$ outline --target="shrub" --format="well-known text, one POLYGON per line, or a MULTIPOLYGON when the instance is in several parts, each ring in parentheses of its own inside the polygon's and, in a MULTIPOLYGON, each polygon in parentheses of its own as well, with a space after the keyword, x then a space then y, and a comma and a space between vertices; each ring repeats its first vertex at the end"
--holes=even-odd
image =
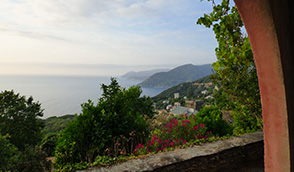
POLYGON ((127 90, 119 86, 116 80, 112 78, 112 82, 109 86, 102 84, 103 93, 96 107, 93 102, 89 100, 88 103, 82 104, 82 113, 75 118, 65 129, 62 133, 62 137, 58 140, 55 157, 56 155, 55 168, 62 169, 74 166, 77 163, 98 163, 96 157, 99 156, 104 156, 115 157, 132 153, 134 145, 136 145, 140 142, 145 142, 145 137, 149 134, 147 122, 143 119, 143 114, 151 117, 152 107, 148 97, 140 97, 141 91, 140 87, 131 87, 127 90), (145 109, 148 114, 144 113, 145 109))
POLYGON ((41 130, 44 126, 44 122, 38 118, 43 116, 43 109, 42 111, 41 106, 38 102, 34 102, 32 97, 27 98, 19 94, 15 94, 13 90, 11 91, 4 91, 0 93, 0 131, 2 135, 10 134, 9 140, 13 144, 20 150, 24 150, 26 145, 31 145, 35 146, 40 142, 42 137, 41 130))
POLYGON ((26 146, 24 150, 23 151, 19 153, 19 158, 15 165, 12 169, 11 171, 31 172, 50 172, 51 170, 51 162, 47 160, 46 159, 46 153, 38 146, 26 146))
POLYGON ((174 118, 176 117, 172 114, 170 114, 166 112, 161 112, 159 113, 152 118, 147 119, 147 121, 149 125, 149 129, 151 132, 157 130, 155 129, 163 130, 166 125, 174 118))
POLYGON ((222 113, 220 109, 215 106, 211 106, 209 107, 205 107, 198 112, 195 116, 196 120, 201 123, 205 124, 205 127, 206 125, 208 131, 211 131, 213 135, 219 136, 221 137, 227 135, 232 135, 233 131, 233 127, 226 121, 222 119, 222 113))
POLYGON ((6 138, 10 136, 9 135, 3 136, 0 133, 0 171, 7 171, 12 168, 15 164, 16 160, 18 157, 18 151, 17 149, 14 145, 10 143, 9 139, 6 138))
POLYGON ((179 120, 175 118, 170 121, 162 130, 157 129, 151 134, 150 139, 145 145, 143 144, 138 144, 133 153, 135 155, 142 155, 146 154, 150 152, 156 152, 163 151, 167 149, 171 149, 185 144, 193 140, 202 139, 204 140, 211 136, 211 132, 206 132, 206 128, 204 124, 198 123, 198 122, 194 116, 192 116, 188 117, 187 115, 183 115, 181 116, 182 120, 179 120))

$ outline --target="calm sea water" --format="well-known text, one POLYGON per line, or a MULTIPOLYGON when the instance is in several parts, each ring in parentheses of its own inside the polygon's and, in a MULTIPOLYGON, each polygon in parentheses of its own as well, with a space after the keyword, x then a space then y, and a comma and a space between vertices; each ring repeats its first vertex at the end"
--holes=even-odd
MULTIPOLYGON (((102 93, 100 87, 102 83, 106 84, 110 84, 110 77, 105 77, 97 76, 99 77, 87 76, 0 76, 0 91, 9 90, 13 90, 17 93, 27 96, 33 96, 34 100, 40 102, 44 111, 44 117, 42 118, 47 118, 51 116, 61 116, 67 114, 73 114, 81 112, 81 104, 88 101, 90 99, 96 103, 98 102, 98 100, 102 93)), ((146 88, 142 87, 143 95, 152 96, 150 97, 157 95, 165 89, 153 88, 146 88)), ((134 81, 118 78, 117 79, 120 85, 126 88, 139 83, 138 81, 134 81)))

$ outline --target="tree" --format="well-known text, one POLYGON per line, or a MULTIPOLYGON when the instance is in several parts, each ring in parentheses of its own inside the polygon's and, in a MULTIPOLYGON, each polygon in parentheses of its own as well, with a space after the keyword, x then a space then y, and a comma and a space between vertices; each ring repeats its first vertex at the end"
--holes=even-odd
POLYGON ((46 155, 41 149, 39 145, 38 145, 42 138, 41 129, 43 128, 44 124, 42 120, 37 117, 43 117, 43 111, 41 108, 41 104, 33 102, 33 98, 29 97, 27 100, 25 96, 20 96, 20 94, 15 94, 13 90, 11 91, 5 91, 0 93, 0 152, 1 156, 0 161, 0 170, 9 171, 28 171, 33 172, 46 171, 50 171, 51 165, 46 159, 46 155))
POLYGON ((113 157, 118 156, 121 154, 127 154, 132 152, 132 148, 136 144, 143 141, 148 134, 148 127, 147 122, 143 119, 143 114, 150 116, 152 116, 152 100, 148 97, 140 97, 142 92, 139 86, 133 86, 128 89, 120 87, 116 79, 111 78, 111 84, 109 85, 102 84, 100 88, 104 91, 96 107, 93 102, 89 100, 87 103, 82 104, 82 113, 76 116, 76 117, 65 129, 62 133, 62 137, 58 141, 55 154, 56 158, 55 165, 58 169, 64 169, 76 163, 92 163, 97 156, 103 156, 105 155, 113 157))
POLYGON ((149 118, 153 117, 154 112, 153 114, 152 106, 153 102, 151 98, 150 97, 142 96, 141 98, 142 91, 140 87, 141 86, 131 86, 129 89, 121 88, 115 78, 111 78, 111 84, 109 85, 101 84, 101 88, 103 92, 102 96, 99 100, 99 105, 103 110, 104 108, 105 113, 112 113, 123 114, 132 113, 133 115, 137 114, 141 115, 145 115, 149 117, 149 118))
POLYGON ((30 145, 35 146, 40 142, 42 137, 41 130, 44 126, 44 124, 42 120, 37 117, 43 117, 43 110, 41 109, 41 105, 37 102, 33 102, 33 98, 29 97, 27 100, 25 96, 20 96, 20 94, 15 94, 13 90, 11 91, 5 91, 0 93, 0 131, 2 135, 10 134, 9 141, 14 145, 20 150, 24 150, 26 145, 30 145))
POLYGON ((0 133, 0 171, 7 171, 12 168, 15 164, 18 157, 18 152, 16 147, 12 144, 10 142, 8 138, 9 138, 9 135, 3 136, 0 133))
POLYGON ((235 124, 236 125, 235 132, 245 132, 254 131, 262 128, 262 118, 260 97, 257 74, 253 56, 248 37, 242 33, 243 23, 239 14, 235 6, 230 5, 230 0, 224 0, 219 4, 215 4, 214 0, 207 0, 213 2, 213 10, 210 14, 206 14, 198 19, 197 23, 209 28, 212 26, 218 43, 218 47, 215 50, 218 61, 212 65, 216 73, 212 77, 213 82, 220 88, 214 97, 216 98, 217 105, 224 110, 229 110, 234 114, 235 124))

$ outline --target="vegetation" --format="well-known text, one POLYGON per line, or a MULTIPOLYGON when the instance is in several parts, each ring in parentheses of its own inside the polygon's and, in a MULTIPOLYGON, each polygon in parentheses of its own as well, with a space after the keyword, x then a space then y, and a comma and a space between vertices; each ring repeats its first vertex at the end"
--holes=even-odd
POLYGON ((33 98, 29 97, 27 100, 25 96, 20 96, 20 94, 15 94, 14 91, 5 91, 0 93, 0 145, 1 152, 0 171, 50 171, 50 162, 46 161, 46 156, 39 146, 42 136, 41 131, 44 124, 42 120, 37 117, 43 117, 43 111, 40 104, 33 102, 33 98))
POLYGON ((55 117, 57 116, 50 117, 44 120, 45 126, 42 131, 43 135, 43 138, 41 142, 41 146, 43 150, 44 150, 48 157, 50 157, 54 156, 55 149, 57 142, 58 138, 59 138, 61 133, 67 126, 75 117, 75 115, 63 115, 65 116, 55 117))
MULTIPOLYGON (((198 85, 195 83, 207 83, 212 82, 209 78, 210 75, 204 77, 192 82, 188 82, 182 83, 176 86, 174 86, 168 89, 153 97, 152 99, 155 101, 167 100, 168 99, 174 97, 174 93, 179 93, 181 97, 193 98, 200 97, 201 95, 201 91, 205 90, 205 89, 204 85, 198 85)), ((209 88, 208 89, 215 88, 213 87, 209 88)), ((212 93, 212 90, 211 91, 212 93)))
POLYGON ((65 129, 68 124, 75 118, 75 115, 66 115, 62 116, 58 116, 60 117, 53 116, 48 118, 44 120, 45 126, 42 131, 42 133, 46 135, 47 134, 55 134, 59 133, 64 129, 65 129))
POLYGON ((186 82, 170 88, 153 97, 152 99, 156 104, 156 109, 165 109, 166 106, 171 104, 172 105, 176 102, 182 103, 180 104, 185 107, 185 101, 187 100, 191 100, 195 99, 200 100, 204 100, 205 104, 210 105, 214 105, 214 100, 213 98, 209 98, 205 99, 206 96, 211 95, 214 93, 215 86, 213 84, 205 86, 205 83, 210 83, 212 82, 209 77, 211 76, 209 75, 205 77, 204 77, 192 82, 186 82), (180 97, 178 98, 174 98, 174 93, 179 93, 180 97), (203 91, 207 89, 207 94, 202 94, 202 90, 203 91))
POLYGON ((13 167, 16 162, 17 156, 18 154, 17 149, 14 145, 10 143, 9 136, 10 135, 2 136, 0 133, 0 171, 6 171, 12 169, 13 167))
POLYGON ((243 24, 240 16, 235 6, 230 5, 230 0, 222 0, 220 4, 215 4, 214 0, 207 0, 213 2, 213 11, 209 14, 204 14, 204 16, 198 19, 197 23, 209 28, 212 27, 219 46, 215 50, 218 61, 212 64, 213 68, 217 72, 211 77, 214 83, 221 89, 214 95, 216 100, 217 106, 223 110, 230 111, 234 117, 235 127, 234 132, 239 133, 250 132, 258 130, 262 128, 262 118, 260 96, 255 64, 248 37, 242 33, 243 24))
POLYGON ((172 150, 178 147, 186 145, 191 145, 198 144, 212 140, 215 138, 213 135, 220 136, 226 136, 232 134, 232 126, 222 119, 221 116, 222 113, 218 111, 219 110, 212 107, 210 109, 205 109, 202 113, 198 113, 195 115, 188 116, 187 114, 169 118, 168 122, 166 125, 167 118, 157 118, 153 120, 158 121, 154 123, 160 123, 165 127, 158 126, 158 128, 154 129, 149 137, 147 144, 139 144, 135 149, 133 153, 135 155, 145 155, 149 153, 156 153, 161 151, 172 150))
POLYGON ((91 163, 95 162, 96 158, 101 156, 116 157, 123 155, 130 154, 133 150, 134 146, 140 142, 144 142, 146 136, 149 133, 147 124, 142 115, 152 117, 153 113, 152 108, 152 102, 150 98, 144 96, 140 97, 142 91, 139 86, 134 86, 127 89, 120 87, 115 79, 111 77, 111 85, 106 85, 102 84, 103 93, 96 107, 90 99, 89 102, 82 105, 82 113, 75 118, 64 130, 56 148, 56 159, 55 166, 60 170, 68 170, 74 167, 78 163, 91 163))
POLYGON ((40 104, 34 102, 32 97, 27 98, 11 91, 0 92, 0 171, 50 171, 51 166, 50 162, 46 161, 46 157, 55 155, 56 159, 54 166, 59 171, 72 171, 92 166, 109 164, 126 160, 137 156, 161 152, 211 141, 219 138, 258 130, 262 128, 260 97, 256 72, 253 56, 248 39, 242 32, 243 24, 236 8, 230 5, 230 0, 224 0, 218 5, 212 0, 208 0, 213 2, 213 12, 198 19, 197 23, 208 27, 212 27, 219 45, 216 49, 217 62, 213 63, 215 73, 211 76, 192 82, 186 82, 188 78, 181 79, 183 75, 179 71, 196 74, 194 65, 186 65, 171 71, 168 75, 158 74, 153 76, 153 82, 157 82, 162 88, 172 83, 159 83, 162 78, 172 74, 180 80, 172 80, 173 83, 181 82, 183 84, 170 88, 152 99, 158 102, 162 102, 167 99, 171 102, 177 101, 182 102, 186 101, 183 97, 200 99, 204 97, 201 93, 205 86, 197 83, 214 82, 211 86, 204 88, 214 95, 215 102, 208 102, 215 105, 201 109, 198 113, 189 116, 184 114, 177 116, 166 113, 154 114, 152 107, 153 102, 150 97, 141 96, 142 91, 139 86, 133 86, 127 89, 120 87, 116 79, 112 78, 110 85, 100 85, 103 93, 97 105, 90 100, 82 105, 82 112, 78 115, 68 115, 61 117, 52 117, 45 120, 38 119, 44 114, 40 104), (232 115, 233 125, 222 119, 225 112, 232 115), (178 99, 172 99, 174 93, 180 93, 182 97, 178 99), (214 85, 217 85, 220 90, 214 90, 214 85), (45 123, 47 127, 43 129, 45 123))
POLYGON ((232 135, 233 133, 233 126, 230 125, 227 121, 223 120, 222 116, 223 114, 220 109, 214 106, 209 106, 211 107, 205 107, 198 112, 195 116, 196 120, 198 123, 202 123, 206 126, 208 131, 211 131, 213 135, 223 137, 221 136, 232 135))
POLYGON ((196 66, 191 64, 187 64, 187 65, 180 66, 167 72, 163 72, 157 73, 153 75, 149 78, 145 80, 141 83, 139 85, 146 87, 152 87, 167 88, 189 81, 193 81, 208 75, 212 74, 211 64, 202 65, 200 66, 196 66))

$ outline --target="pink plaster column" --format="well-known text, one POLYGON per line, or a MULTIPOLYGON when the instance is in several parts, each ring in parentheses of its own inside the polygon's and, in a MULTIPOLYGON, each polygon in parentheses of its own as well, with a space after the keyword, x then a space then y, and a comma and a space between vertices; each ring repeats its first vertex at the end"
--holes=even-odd
POLYGON ((249 37, 255 60, 259 82, 263 114, 264 130, 265 158, 265 172, 286 172, 291 170, 290 155, 289 130, 288 125, 288 117, 286 96, 285 89, 280 50, 279 44, 270 6, 268 0, 234 0, 240 13, 249 37))

